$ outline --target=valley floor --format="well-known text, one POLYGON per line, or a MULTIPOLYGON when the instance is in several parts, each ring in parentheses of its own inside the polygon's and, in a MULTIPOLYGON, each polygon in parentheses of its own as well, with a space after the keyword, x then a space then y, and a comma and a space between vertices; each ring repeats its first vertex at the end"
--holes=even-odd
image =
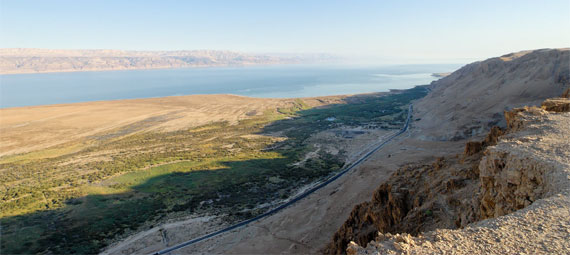
POLYGON ((162 248, 225 225, 251 218, 263 213, 280 201, 286 200, 308 186, 332 175, 381 137, 392 133, 403 125, 410 101, 426 95, 423 86, 408 90, 364 95, 293 99, 261 99, 222 95, 174 97, 0 109, 2 147, 0 161, 0 201, 2 232, 2 251, 10 253, 94 253, 113 243, 119 245, 108 251, 127 252, 144 252, 162 248), (119 242, 130 236, 132 245, 119 242))
MULTIPOLYGON (((337 180, 294 205, 272 216, 226 234, 193 245, 174 252, 172 254, 193 254, 197 253, 218 254, 259 254, 274 251, 279 251, 289 253, 319 253, 331 239, 332 235, 342 224, 349 215, 353 206, 368 199, 378 184, 386 180, 392 173, 396 169, 405 162, 423 161, 427 158, 431 159, 434 155, 432 148, 437 147, 438 151, 435 156, 445 156, 453 153, 463 147, 463 143, 435 142, 420 141, 403 135, 373 155, 369 160, 337 180)), ((143 251, 147 253, 158 251, 165 248, 165 244, 157 242, 159 233, 155 232, 154 237, 155 243, 146 247, 143 251)), ((174 238, 181 239, 186 230, 178 228, 174 231, 169 231, 174 238)), ((111 254, 121 254, 130 250, 124 249, 112 249, 111 254)))

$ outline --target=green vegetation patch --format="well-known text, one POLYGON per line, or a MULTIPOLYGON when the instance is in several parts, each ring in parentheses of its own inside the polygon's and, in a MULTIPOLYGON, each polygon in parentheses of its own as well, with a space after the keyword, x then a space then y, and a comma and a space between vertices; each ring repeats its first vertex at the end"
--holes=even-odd
POLYGON ((112 240, 153 226, 168 218, 194 214, 212 214, 227 215, 226 220, 232 222, 249 218, 269 210, 261 205, 289 197, 298 187, 327 177, 341 169, 344 163, 339 157, 322 151, 301 165, 293 164, 302 160, 311 149, 311 144, 306 140, 314 133, 344 125, 372 125, 385 128, 399 128, 403 123, 409 101, 425 95, 425 88, 416 88, 396 94, 348 98, 349 103, 311 110, 300 98, 289 108, 280 108, 257 115, 233 125, 222 121, 186 130, 164 133, 140 133, 126 137, 102 141, 98 144, 60 154, 47 150, 36 153, 50 157, 28 157, 24 160, 3 161, 0 165, 0 197, 1 249, 3 253, 97 253, 112 240), (285 140, 267 135, 274 132, 284 134, 285 140))

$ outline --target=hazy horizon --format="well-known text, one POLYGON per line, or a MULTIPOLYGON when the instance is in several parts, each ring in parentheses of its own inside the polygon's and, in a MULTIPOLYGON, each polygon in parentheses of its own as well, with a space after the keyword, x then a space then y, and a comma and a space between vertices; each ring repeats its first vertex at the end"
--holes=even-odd
POLYGON ((284 2, 252 1, 229 1, 187 2, 165 1, 156 2, 142 1, 135 4, 129 1, 12 1, 0 0, 0 48, 83 49, 103 49, 149 51, 164 50, 227 50, 255 54, 328 54, 341 57, 350 62, 361 63, 399 63, 403 64, 420 63, 465 63, 518 51, 545 48, 561 48, 570 46, 570 34, 561 32, 570 30, 570 21, 567 16, 570 5, 568 1, 548 1, 544 2, 526 1, 469 1, 455 2, 439 1, 427 3, 383 3, 372 1, 357 1, 348 3, 339 1, 284 2))
MULTIPOLYGON (((310 63, 296 64, 297 65, 322 65, 345 66, 349 65, 373 67, 376 66, 383 66, 425 64, 465 64, 486 59, 487 58, 453 58, 436 60, 426 59, 414 59, 382 57, 378 57, 346 55, 342 55, 325 52, 309 52, 305 53, 285 52, 251 52, 228 49, 189 49, 167 50, 139 50, 123 49, 101 48, 71 48, 67 49, 61 48, 0 48, 0 50, 13 49, 36 50, 75 51, 116 51, 139 52, 167 52, 190 51, 208 51, 233 52, 251 55, 282 57, 295 57, 308 58, 313 57, 318 60, 327 60, 310 63)), ((513 52, 506 52, 500 55, 508 54, 513 52)))

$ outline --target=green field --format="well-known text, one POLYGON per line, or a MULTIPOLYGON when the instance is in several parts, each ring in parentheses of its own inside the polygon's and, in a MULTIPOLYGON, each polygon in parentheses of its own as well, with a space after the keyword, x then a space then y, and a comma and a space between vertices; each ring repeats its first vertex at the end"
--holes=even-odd
POLYGON ((276 109, 232 125, 222 121, 182 131, 162 133, 140 133, 121 138, 112 138, 102 141, 85 141, 21 155, 0 158, 0 191, 1 253, 97 253, 113 239, 149 228, 167 219, 193 214, 212 214, 225 215, 225 220, 233 222, 249 218, 270 209, 259 205, 289 197, 299 187, 327 177, 343 167, 342 157, 322 152, 301 165, 296 165, 312 148, 307 139, 314 133, 341 126, 374 125, 385 128, 399 128, 405 119, 407 106, 411 100, 423 97, 426 93, 423 87, 380 96, 374 95, 346 98, 347 103, 312 110, 299 98, 293 107, 276 109), (280 132, 281 138, 269 135, 280 132), (335 117, 335 121, 324 121, 329 117, 335 117))

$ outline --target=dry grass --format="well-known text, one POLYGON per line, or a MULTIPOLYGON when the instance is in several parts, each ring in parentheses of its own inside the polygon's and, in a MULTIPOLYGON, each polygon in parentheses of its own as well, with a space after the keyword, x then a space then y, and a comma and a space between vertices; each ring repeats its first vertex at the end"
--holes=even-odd
MULTIPOLYGON (((230 95, 192 95, 161 98, 109 101, 0 109, 0 157, 9 155, 20 154, 55 146, 74 141, 85 140, 98 140, 108 138, 117 138, 144 131, 155 131, 164 132, 181 130, 223 120, 234 124, 239 120, 249 118, 254 112, 259 115, 270 109, 281 107, 288 107, 294 103, 295 99, 268 99, 252 98, 230 95)), ((75 151, 70 148, 59 148, 45 155, 27 155, 3 160, 18 160, 24 158, 52 157, 75 151)), ((316 106, 333 103, 339 103, 342 97, 328 97, 319 99, 311 98, 306 100, 309 105, 316 106)))

